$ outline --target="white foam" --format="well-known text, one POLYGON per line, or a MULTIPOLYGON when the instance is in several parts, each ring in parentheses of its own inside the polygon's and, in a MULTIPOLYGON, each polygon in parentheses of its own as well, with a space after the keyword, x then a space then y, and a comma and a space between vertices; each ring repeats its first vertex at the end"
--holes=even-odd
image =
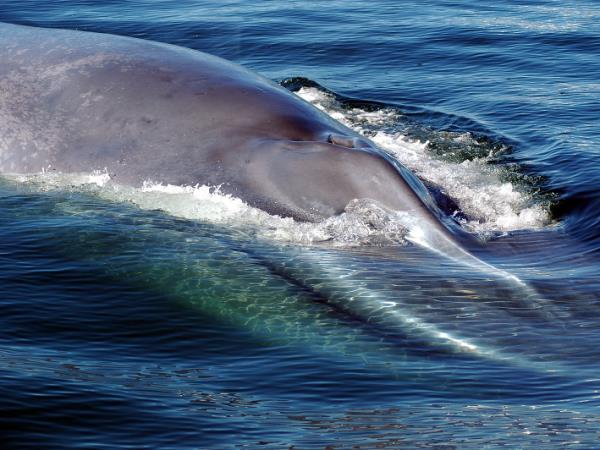
POLYGON ((44 191, 69 189, 91 193, 110 201, 134 203, 139 208, 150 210, 161 210, 174 216, 216 224, 224 224, 251 230, 256 236, 273 240, 299 244, 311 244, 319 242, 328 242, 334 245, 349 246, 368 244, 404 244, 407 229, 402 218, 407 213, 396 213, 383 208, 373 201, 361 200, 351 202, 344 213, 317 223, 305 223, 269 214, 259 209, 250 206, 240 199, 221 192, 218 187, 200 186, 178 186, 147 182, 139 189, 114 183, 107 172, 95 172, 88 174, 64 174, 53 171, 37 174, 8 176, 21 183, 24 183, 44 191))
MULTIPOLYGON (((549 211, 529 195, 521 191, 513 183, 501 181, 502 168, 488 164, 491 155, 455 163, 440 159, 429 150, 429 143, 411 139, 399 131, 395 133, 394 128, 399 129, 399 113, 391 109, 383 109, 376 111, 368 111, 356 108, 345 111, 333 96, 316 88, 301 88, 296 94, 359 133, 368 136, 372 141, 395 158, 421 178, 440 187, 449 197, 453 199, 470 219, 462 225, 475 232, 504 231, 541 228, 550 223, 549 211)), ((468 145, 474 140, 468 132, 456 136, 453 142, 468 145)))

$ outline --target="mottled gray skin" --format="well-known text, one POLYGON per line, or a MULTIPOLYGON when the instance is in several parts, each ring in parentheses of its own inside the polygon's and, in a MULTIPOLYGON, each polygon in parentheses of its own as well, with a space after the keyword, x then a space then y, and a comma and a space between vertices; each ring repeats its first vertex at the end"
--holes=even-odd
POLYGON ((366 140, 276 84, 231 62, 193 50, 137 39, 101 34, 0 24, 0 172, 33 173, 48 169, 71 173, 106 169, 115 182, 137 186, 147 181, 184 185, 220 185, 223 192, 232 194, 261 209, 301 220, 316 220, 342 212, 351 199, 371 198, 392 209, 414 211, 442 230, 434 205, 422 184, 417 178, 366 140))

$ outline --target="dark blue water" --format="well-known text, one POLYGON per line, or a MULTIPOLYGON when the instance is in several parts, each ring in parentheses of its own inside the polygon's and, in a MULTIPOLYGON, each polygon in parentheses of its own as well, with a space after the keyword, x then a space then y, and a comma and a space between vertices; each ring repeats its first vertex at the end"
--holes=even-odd
POLYGON ((490 239, 480 256, 488 263, 516 275, 538 294, 520 289, 413 245, 301 245, 269 239, 255 230, 138 206, 141 201, 118 201, 95 189, 2 179, 0 183, 0 436, 1 448, 500 448, 595 448, 600 438, 600 120, 600 6, 593 0, 476 3, 463 1, 344 1, 282 2, 1 0, 0 21, 134 36, 190 47, 233 60, 278 81, 373 138, 450 199, 459 208, 466 228, 490 239), (365 316, 346 306, 349 298, 371 310, 365 316))

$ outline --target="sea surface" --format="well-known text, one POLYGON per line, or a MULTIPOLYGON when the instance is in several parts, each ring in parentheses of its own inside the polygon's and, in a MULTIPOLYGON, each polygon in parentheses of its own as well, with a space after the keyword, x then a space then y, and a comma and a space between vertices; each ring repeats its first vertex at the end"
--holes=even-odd
POLYGON ((599 448, 600 436, 600 5, 596 0, 396 1, 0 0, 0 22, 118 34, 170 43, 218 55, 265 75, 369 138, 423 179, 443 208, 464 229, 486 243, 476 255, 489 266, 475 267, 447 258, 411 240, 404 226, 367 203, 354 204, 343 216, 318 224, 303 224, 266 214, 210 188, 151 185, 138 190, 113 184, 106 174, 32 174, 0 177, 0 447, 32 449, 427 448, 435 449, 530 448, 599 448))

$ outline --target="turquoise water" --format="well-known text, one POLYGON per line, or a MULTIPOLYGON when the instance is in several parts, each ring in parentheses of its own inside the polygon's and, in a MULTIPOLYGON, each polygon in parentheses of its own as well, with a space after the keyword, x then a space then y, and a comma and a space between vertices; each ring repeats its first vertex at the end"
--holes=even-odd
POLYGON ((477 257, 523 280, 528 289, 406 242, 381 223, 352 221, 305 227, 246 211, 230 199, 185 193, 119 191, 116 186, 47 177, 5 178, 0 181, 0 275, 4 292, 0 304, 0 421, 3 448, 444 448, 594 448, 600 437, 598 362, 600 358, 600 223, 600 127, 598 121, 600 62, 600 7, 591 1, 498 2, 495 6, 459 2, 334 2, 0 1, 0 21, 121 34, 177 44, 225 57, 272 78, 372 139, 424 179, 446 211, 487 242, 477 257))

